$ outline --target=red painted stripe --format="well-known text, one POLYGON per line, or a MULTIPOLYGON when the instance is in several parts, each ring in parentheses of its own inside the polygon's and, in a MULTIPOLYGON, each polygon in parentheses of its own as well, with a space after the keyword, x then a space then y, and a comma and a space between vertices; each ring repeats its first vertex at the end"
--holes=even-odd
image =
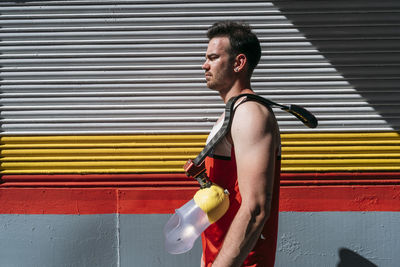
MULTIPOLYGON (((192 182, 167 181, 147 182, 149 181, 140 182, 142 181, 133 182, 135 181, 117 182, 110 181, 108 182, 65 182, 59 181, 61 182, 12 182, 2 185, 3 188, 10 187, 34 188, 36 187, 59 188, 82 188, 105 187, 136 187, 134 188, 143 187, 161 187, 165 188, 169 187, 196 188, 198 187, 198 183, 194 181, 192 182)), ((400 179, 384 180, 364 180, 318 180, 314 181, 310 180, 281 181, 281 186, 316 186, 339 185, 400 185, 400 179)))
POLYGON ((0 188, 0 213, 3 214, 100 214, 115 213, 117 210, 117 191, 114 189, 99 188, 101 189, 73 189, 65 188, 61 189, 55 188, 51 189, 41 188, 0 188))
MULTIPOLYGON (((184 173, 174 173, 170 174, 80 174, 76 175, 72 174, 56 175, 3 175, 1 187, 95 187, 146 187, 150 186, 163 187, 177 186, 184 187, 197 187, 197 182, 189 178, 184 173)), ((281 185, 288 186, 311 185, 374 185, 391 185, 400 184, 400 172, 373 172, 369 173, 345 172, 337 173, 282 173, 281 180, 281 185)))
MULTIPOLYGON (((173 213, 175 208, 179 207, 191 199, 197 189, 176 187, 162 188, 152 188, 0 188, 0 214, 100 214, 113 213, 130 214, 173 213)), ((400 211, 400 185, 386 186, 301 186, 281 187, 281 194, 280 211, 305 212, 334 211, 400 211)))
POLYGON ((314 180, 316 181, 311 180, 307 180, 285 181, 281 181, 281 186, 320 186, 325 185, 323 186, 330 185, 399 185, 400 183, 400 179, 389 179, 391 180, 383 179, 365 179, 361 180, 314 180))
POLYGON ((5 182, 11 181, 15 182, 24 181, 115 181, 138 180, 152 180, 156 179, 171 180, 188 180, 189 178, 183 173, 152 173, 150 174, 55 174, 33 175, 29 174, 17 175, 3 175, 1 179, 5 182))
POLYGON ((150 174, 65 174, 43 175, 32 175, 28 174, 20 175, 3 175, 1 179, 3 182, 3 186, 10 182, 55 182, 83 182, 126 182, 126 181, 133 182, 142 182, 149 181, 147 182, 164 181, 172 181, 193 182, 185 174, 181 173, 154 173, 150 174))
POLYGON ((301 212, 312 211, 314 212, 323 211, 400 211, 400 185, 384 186, 378 186, 304 186, 282 187, 281 194, 280 211, 294 211, 301 212))
POLYGON ((2 176, 2 183, 1 187, 81 187, 158 187, 169 187, 173 186, 188 187, 196 188, 198 184, 194 179, 190 179, 184 173, 173 173, 171 174, 74 174, 52 175, 6 175, 2 176))
POLYGON ((281 178, 281 184, 282 186, 321 185, 396 185, 400 184, 400 172, 336 172, 334 173, 282 173, 281 178))
POLYGON ((281 176, 282 180, 299 180, 297 179, 304 180, 333 180, 333 179, 337 180, 360 179, 400 179, 400 172, 330 172, 322 173, 316 172, 314 173, 282 173, 281 176))
POLYGON ((192 198, 198 189, 181 189, 183 188, 167 189, 168 190, 156 188, 158 189, 131 189, 119 190, 119 206, 119 213, 124 214, 137 214, 160 213, 173 213, 175 209, 180 207, 192 198))

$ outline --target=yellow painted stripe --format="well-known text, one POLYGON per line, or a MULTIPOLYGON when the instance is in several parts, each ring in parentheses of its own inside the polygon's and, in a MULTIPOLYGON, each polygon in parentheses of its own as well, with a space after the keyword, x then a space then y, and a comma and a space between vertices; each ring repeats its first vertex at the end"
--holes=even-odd
POLYGON ((117 148, 101 149, 94 148, 90 149, 87 148, 83 149, 41 149, 4 149, 0 152, 2 157, 19 156, 27 156, 25 155, 34 156, 59 155, 73 156, 78 155, 90 155, 94 156, 111 155, 116 155, 114 156, 123 155, 152 155, 156 156, 165 155, 188 155, 197 154, 201 151, 202 147, 195 148, 191 147, 185 148, 166 148, 162 147, 154 148, 119 148, 115 147, 117 148))
POLYGON ((51 169, 62 168, 66 169, 73 168, 104 168, 128 168, 126 167, 132 168, 136 167, 141 168, 157 168, 166 167, 164 168, 179 166, 183 166, 184 162, 180 161, 80 161, 76 162, 2 162, 2 168, 7 169, 51 169))
POLYGON ((183 134, 169 135, 105 135, 93 136, 89 135, 87 136, 82 135, 76 136, 5 136, 1 137, 0 144, 16 144, 47 143, 84 142, 90 143, 117 142, 160 142, 170 141, 179 142, 205 141, 208 135, 195 135, 183 134))
POLYGON ((345 167, 341 166, 334 166, 332 167, 282 167, 282 172, 341 172, 345 171, 347 172, 368 171, 372 172, 377 171, 400 171, 400 167, 398 166, 349 166, 345 167))
MULTIPOLYGON (((68 162, 63 162, 60 164, 53 162, 46 164, 43 162, 35 164, 30 163, 16 164, 3 164, 2 169, 4 173, 8 173, 13 170, 16 174, 18 171, 25 172, 45 172, 47 173, 52 171, 59 172, 58 170, 68 170, 68 172, 113 172, 120 170, 123 172, 128 169, 132 172, 147 170, 147 172, 156 172, 162 169, 163 171, 172 172, 172 170, 182 172, 182 167, 185 161, 179 161, 179 163, 169 162, 154 162, 152 163, 140 161, 136 162, 95 162, 96 164, 84 162, 74 162, 75 164, 68 162)), ((377 161, 369 160, 361 161, 357 160, 347 161, 325 161, 313 161, 283 162, 282 167, 282 171, 313 171, 311 170, 320 171, 337 170, 346 171, 359 169, 360 170, 400 170, 400 160, 394 161, 377 161)))
MULTIPOLYGON (((306 141, 302 140, 294 141, 290 141, 284 140, 283 145, 286 146, 326 146, 347 145, 363 145, 367 142, 364 140, 310 140, 306 141)), ((371 139, 373 140, 368 140, 368 145, 400 145, 400 140, 375 140, 371 139)))
MULTIPOLYGON (((9 136, 0 138, 1 157, 1 173, 5 174, 48 173, 130 173, 183 172, 182 166, 188 158, 194 158, 204 146, 206 135, 151 135, 88 136, 9 136)), ((301 172, 326 171, 400 171, 400 134, 396 132, 383 132, 381 133, 290 133, 282 134, 282 170, 288 172, 292 171, 301 172)))
MULTIPOLYGON (((184 161, 190 158, 195 158, 198 154, 187 154, 183 155, 149 155, 127 156, 118 155, 102 156, 98 155, 78 156, 53 156, 11 157, 9 156, 2 159, 3 162, 13 162, 48 161, 117 161, 138 161, 161 160, 161 161, 168 160, 180 160, 184 161)), ((287 162, 286 159, 318 159, 322 158, 329 159, 343 159, 366 158, 372 159, 389 158, 400 158, 400 153, 375 153, 373 154, 318 154, 290 155, 284 154, 282 157, 285 163, 287 162)))
POLYGON ((153 142, 154 143, 148 142, 135 142, 115 143, 111 142, 101 143, 67 143, 35 143, 19 144, 21 143, 15 144, 6 144, 2 145, 2 149, 16 149, 23 148, 34 149, 49 148, 47 149, 56 148, 61 149, 68 148, 83 148, 87 149, 94 148, 121 148, 125 147, 142 148, 155 147, 159 148, 182 147, 203 147, 205 143, 203 142, 194 142, 190 143, 186 142, 159 142, 161 143, 153 142))
MULTIPOLYGON (((0 150, 0 155, 4 157, 19 156, 30 156, 63 155, 91 155, 95 156, 108 155, 155 155, 153 156, 162 155, 173 155, 198 154, 202 149, 202 147, 174 148, 166 148, 161 147, 157 148, 121 148, 99 149, 95 148, 75 149, 5 149, 0 150)), ((330 147, 322 146, 320 147, 283 147, 282 150, 285 155, 297 155, 320 154, 326 156, 334 153, 359 154, 363 153, 366 155, 377 153, 385 154, 390 153, 395 153, 399 152, 399 146, 334 146, 330 147), (323 153, 327 151, 327 155, 323 153)))
POLYGON ((309 146, 291 147, 286 146, 282 148, 282 151, 287 154, 291 153, 302 154, 308 154, 325 152, 330 153, 345 153, 343 152, 351 153, 364 152, 362 153, 377 152, 395 152, 399 151, 400 147, 398 146, 372 146, 364 144, 360 146, 340 146, 336 145, 326 146, 316 146, 314 147, 310 145, 309 146))
POLYGON ((343 133, 337 132, 339 133, 292 133, 282 134, 282 139, 288 140, 291 139, 302 140, 306 139, 317 140, 324 140, 333 139, 335 140, 344 139, 348 140, 353 139, 357 140, 364 139, 368 139, 368 140, 376 138, 379 139, 383 139, 387 138, 392 139, 392 138, 397 139, 400 137, 400 133, 396 132, 373 132, 367 133, 363 132, 359 133, 355 132, 347 133, 343 133))
POLYGON ((343 160, 339 159, 322 159, 314 160, 316 159, 298 160, 287 160, 283 161, 282 165, 283 167, 290 166, 339 166, 337 165, 344 166, 348 166, 381 165, 396 166, 400 169, 400 159, 390 159, 384 158, 378 159, 347 159, 343 160))
MULTIPOLYGON (((85 161, 63 162, 2 162, 2 168, 7 169, 11 169, 46 168, 57 168, 61 167, 66 168, 79 168, 86 167, 84 168, 111 167, 123 167, 127 166, 132 167, 144 167, 148 168, 155 167, 168 167, 183 166, 184 161, 177 161, 172 160, 168 161, 85 161)), ((343 160, 333 159, 328 159, 324 160, 289 160, 283 161, 282 165, 283 167, 320 166, 338 166, 336 165, 345 166, 368 166, 372 165, 383 166, 396 166, 400 169, 400 159, 347 159, 343 160)))
POLYGON ((388 158, 400 158, 400 153, 397 153, 386 152, 382 153, 353 153, 343 154, 339 153, 319 154, 283 154, 282 157, 284 159, 322 159, 320 158, 329 159, 342 159, 363 158, 377 159, 388 158))
POLYGON ((163 156, 165 155, 159 156, 149 156, 145 155, 141 156, 95 156, 92 155, 88 156, 57 156, 49 157, 51 156, 43 157, 10 157, 2 158, 3 162, 24 162, 41 161, 45 162, 60 161, 74 161, 72 162, 81 161, 149 161, 156 160, 161 161, 174 160, 174 161, 178 160, 185 161, 189 158, 195 158, 198 154, 190 154, 188 155, 177 155, 163 156))
POLYGON ((111 169, 107 168, 99 168, 95 170, 87 169, 75 169, 71 171, 71 169, 52 169, 30 170, 6 170, 2 171, 2 174, 94 174, 92 173, 99 174, 106 174, 129 173, 178 173, 182 172, 182 167, 177 168, 154 168, 150 169, 142 168, 115 168, 111 169))
MULTIPOLYGON (((105 173, 103 174, 110 173, 114 174, 119 173, 181 173, 183 168, 154 168, 150 169, 140 168, 125 168, 103 169, 99 168, 95 171, 88 169, 75 169, 72 173, 70 169, 52 169, 30 170, 6 170, 1 173, 4 174, 91 174, 95 173, 98 174, 105 173)), ((336 172, 342 172, 344 167, 333 167, 328 170, 326 168, 312 167, 292 167, 290 168, 282 168, 282 172, 336 172)), ((345 170, 349 172, 366 171, 375 172, 396 171, 400 171, 398 167, 393 166, 389 167, 360 167, 349 167, 345 170)))

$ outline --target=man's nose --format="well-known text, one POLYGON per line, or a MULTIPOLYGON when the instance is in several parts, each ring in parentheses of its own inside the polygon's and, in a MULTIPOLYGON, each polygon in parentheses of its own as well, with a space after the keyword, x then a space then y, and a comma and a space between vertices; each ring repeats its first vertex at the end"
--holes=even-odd
POLYGON ((209 66, 208 61, 205 61, 202 66, 203 71, 204 70, 208 70, 209 68, 209 66))

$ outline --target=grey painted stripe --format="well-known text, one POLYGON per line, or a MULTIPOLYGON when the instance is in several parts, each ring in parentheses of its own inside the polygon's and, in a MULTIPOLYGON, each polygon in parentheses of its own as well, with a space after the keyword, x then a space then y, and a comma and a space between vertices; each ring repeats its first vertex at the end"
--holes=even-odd
POLYGON ((400 234, 396 229, 397 222, 400 218, 400 212, 281 212, 279 224, 280 228, 278 240, 278 254, 276 266, 307 266, 311 267, 330 266, 353 266, 357 267, 366 266, 372 266, 386 267, 397 266, 400 259, 399 250, 399 242, 400 234))
MULTIPOLYGON (((1 214, 0 219, 1 230, 0 255, 2 266, 12 267, 23 266, 77 266, 82 267, 103 266, 107 267, 114 266, 145 266, 154 267, 199 266, 201 251, 200 239, 196 241, 195 247, 188 253, 180 255, 170 255, 164 251, 162 228, 171 215, 165 214, 131 215, 122 214, 84 215, 17 215, 1 214)), ((317 267, 326 266, 342 266, 363 267, 368 266, 391 267, 396 266, 400 260, 400 233, 398 229, 400 212, 280 212, 276 267, 299 266, 317 267)))
POLYGON ((116 214, 94 215, 87 216, 82 215, 0 215, 0 216, 0 234, 1 238, 0 249, 1 266, 14 267, 28 266, 37 267, 47 267, 54 266, 65 267, 69 266, 90 267, 94 266, 103 267, 118 267, 116 253, 118 249, 116 222, 116 214))

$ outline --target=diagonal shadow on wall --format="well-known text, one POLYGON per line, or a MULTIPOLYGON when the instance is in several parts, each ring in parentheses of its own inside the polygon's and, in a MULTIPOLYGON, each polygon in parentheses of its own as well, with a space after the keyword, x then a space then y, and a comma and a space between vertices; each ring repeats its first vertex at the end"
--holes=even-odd
POLYGON ((340 262, 337 265, 337 267, 377 267, 377 265, 373 264, 373 263, 361 256, 355 252, 346 248, 341 248, 339 251, 340 262))
POLYGON ((332 65, 357 92, 386 122, 388 126, 395 130, 400 131, 400 2, 395 0, 376 1, 367 0, 363 1, 275 1, 274 4, 332 65))

